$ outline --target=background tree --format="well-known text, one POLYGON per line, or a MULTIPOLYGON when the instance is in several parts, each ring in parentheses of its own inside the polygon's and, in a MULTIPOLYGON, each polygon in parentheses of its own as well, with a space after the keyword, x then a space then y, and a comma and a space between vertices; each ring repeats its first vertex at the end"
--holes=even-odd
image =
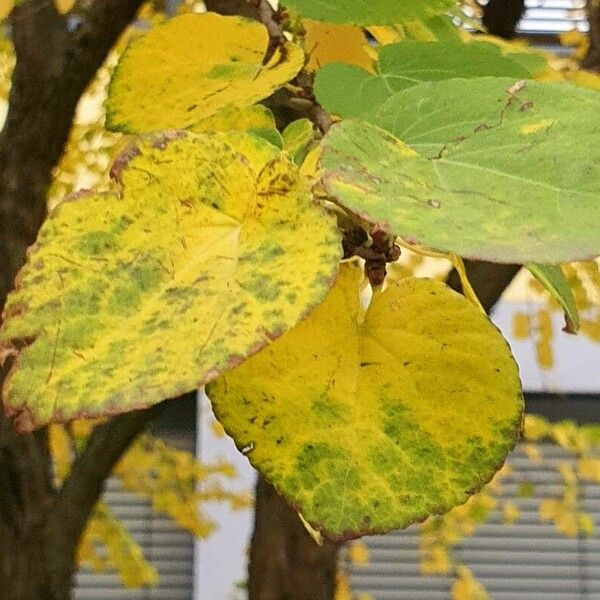
POLYGON ((525 0, 489 0, 483 7, 482 23, 489 33, 507 39, 513 39, 516 35, 516 28, 525 11, 525 0))
MULTIPOLYGON (((80 0, 65 14, 60 13, 52 0, 30 0, 14 8, 9 16, 16 57, 6 121, 0 136, 0 257, 3 266, 0 272, 0 300, 2 305, 25 258, 26 249, 34 242, 46 214, 46 196, 53 170, 62 153, 79 99, 123 31, 133 20, 141 4, 141 0, 80 0)), ((126 449, 152 418, 161 413, 162 405, 148 410, 123 415, 94 430, 85 449, 78 458, 69 476, 60 489, 55 486, 46 428, 27 435, 17 434, 3 411, 0 415, 0 586, 5 600, 65 600, 70 598, 77 546, 106 478, 126 449)))

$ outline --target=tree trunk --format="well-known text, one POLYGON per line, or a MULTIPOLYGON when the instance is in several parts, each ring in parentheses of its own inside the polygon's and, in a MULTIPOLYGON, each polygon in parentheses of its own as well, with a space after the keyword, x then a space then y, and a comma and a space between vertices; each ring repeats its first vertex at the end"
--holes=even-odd
POLYGON ((516 35, 516 27, 524 12, 525 8, 525 4, 524 0, 490 0, 483 8, 483 16, 482 21, 484 25, 489 33, 507 39, 513 39, 516 35))
POLYGON ((589 26, 589 34, 590 46, 587 54, 582 63, 583 67, 591 70, 600 71, 600 4, 595 0, 587 0, 586 4, 586 8, 589 26))
MULTIPOLYGON (((12 81, 7 118, 0 139, 0 306, 4 305, 7 293, 13 288, 15 276, 25 259, 26 248, 33 243, 46 214, 46 194, 54 168, 64 148, 78 100, 123 29, 132 20, 141 0, 79 0, 69 15, 59 15, 52 0, 30 0, 12 10, 11 23, 17 61, 12 81)), ((3 600, 68 600, 75 566, 75 550, 84 525, 76 530, 64 528, 72 517, 56 510, 65 504, 64 494, 55 489, 46 431, 42 430, 28 435, 17 435, 8 419, 0 410, 0 595, 3 600), (64 540, 64 531, 69 531, 76 539, 64 540), (62 518, 63 522, 53 522, 54 516, 62 518)), ((84 504, 88 515, 95 502, 84 504)), ((0 386, 6 373, 0 373, 0 386)), ((98 484, 95 497, 101 492, 98 484)))
POLYGON ((330 542, 325 542, 320 546, 314 542, 300 521, 295 511, 281 498, 270 484, 260 477, 257 486, 255 516, 255 527, 251 544, 249 571, 249 600, 332 600, 335 592, 335 577, 337 566, 338 545, 330 542))

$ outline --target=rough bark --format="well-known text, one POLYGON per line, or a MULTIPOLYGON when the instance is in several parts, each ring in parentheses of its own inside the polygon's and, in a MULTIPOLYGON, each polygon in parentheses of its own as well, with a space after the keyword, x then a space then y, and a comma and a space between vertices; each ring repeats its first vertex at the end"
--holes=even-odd
POLYGON ((524 12, 525 8, 525 4, 524 0, 490 0, 483 8, 483 16, 482 21, 484 25, 489 33, 507 39, 513 39, 516 35, 516 27, 524 12))
MULTIPOLYGON (((0 137, 0 307, 4 303, 18 270, 24 262, 26 249, 35 239, 46 212, 46 194, 52 172, 63 150, 78 100, 121 32, 134 16, 142 0, 80 0, 68 15, 59 15, 51 0, 29 0, 14 9, 10 17, 17 60, 12 82, 7 119, 0 137)), ((81 491, 75 483, 79 467, 74 470, 73 481, 58 497, 53 482, 46 430, 19 436, 0 410, 0 587, 2 600, 67 600, 70 596, 71 578, 74 567, 74 548, 81 530, 81 515, 77 527, 70 526, 73 516, 67 508, 81 491)), ((85 482, 97 499, 103 479, 116 459, 109 453, 111 459, 98 466, 86 463, 90 471, 85 482)), ((123 423, 121 448, 134 439, 148 418, 144 415, 123 423)), ((88 515, 94 503, 88 500, 83 504, 88 515)), ((116 428, 111 422, 106 429, 116 428)))
POLYGON ((255 526, 251 545, 249 569, 249 600, 332 600, 335 592, 335 575, 337 567, 338 545, 325 541, 321 547, 314 542, 300 521, 296 513, 277 493, 272 486, 261 477, 257 485, 255 516, 255 526))
POLYGON ((583 67, 591 70, 600 71, 600 3, 596 0, 586 0, 586 8, 589 26, 589 34, 590 46, 587 54, 582 63, 583 67))

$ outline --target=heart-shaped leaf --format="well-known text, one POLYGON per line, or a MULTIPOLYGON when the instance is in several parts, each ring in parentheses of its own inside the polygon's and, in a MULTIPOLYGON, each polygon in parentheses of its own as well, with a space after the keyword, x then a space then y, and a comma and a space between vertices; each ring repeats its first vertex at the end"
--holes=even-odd
POLYGON ((198 14, 185 14, 171 19, 132 42, 121 57, 110 84, 106 110, 108 128, 126 133, 137 133, 176 128, 204 129, 200 122, 221 110, 247 107, 266 97, 297 74, 304 64, 304 54, 300 48, 289 42, 276 49, 268 61, 263 65, 269 42, 268 32, 262 24, 239 17, 227 17, 211 13, 198 14))
POLYGON ((335 220, 314 203, 296 168, 266 141, 244 134, 196 134, 177 132, 139 142, 116 161, 113 172, 123 186, 108 194, 85 193, 60 205, 44 224, 6 307, 0 341, 4 355, 14 355, 12 370, 3 388, 7 412, 15 414, 21 430, 76 417, 118 413, 148 406, 193 389, 240 362, 302 319, 327 294, 341 255, 335 220))
POLYGON ((347 121, 333 127, 323 142, 321 164, 328 193, 353 212, 372 222, 384 224, 395 234, 407 240, 438 250, 476 259, 510 263, 555 263, 586 259, 600 255, 600 158, 590 150, 600 134, 600 122, 596 117, 600 104, 599 92, 561 84, 494 78, 480 78, 473 80, 458 79, 420 84, 393 95, 370 120, 378 125, 347 121))
POLYGON ((390 285, 384 293, 376 292, 366 314, 362 315, 359 296, 360 268, 344 264, 337 282, 325 301, 304 321, 254 357, 210 384, 208 392, 220 422, 253 464, 299 510, 310 525, 336 541, 403 527, 459 504, 491 478, 515 443, 520 427, 523 404, 517 368, 504 339, 481 311, 437 280, 406 278, 390 285))
POLYGON ((508 55, 503 54, 499 46, 485 42, 422 42, 404 41, 399 43, 384 45, 379 52, 379 58, 376 68, 376 75, 354 65, 335 63, 328 64, 318 71, 315 82, 315 94, 320 104, 328 111, 344 118, 351 118, 373 113, 394 93, 423 82, 458 78, 471 78, 487 76, 510 77, 521 79, 530 77, 531 73, 508 55))

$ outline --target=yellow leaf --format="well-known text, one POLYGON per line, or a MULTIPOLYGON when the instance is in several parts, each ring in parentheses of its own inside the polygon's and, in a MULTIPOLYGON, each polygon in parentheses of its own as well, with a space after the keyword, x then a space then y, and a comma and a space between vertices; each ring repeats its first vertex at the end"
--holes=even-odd
POLYGON ((78 555, 79 561, 97 570, 104 570, 110 563, 117 571, 122 584, 127 587, 155 586, 158 582, 158 574, 155 568, 147 562, 140 547, 123 526, 121 522, 116 519, 105 502, 100 501, 96 506, 85 531, 78 555), (101 561, 92 548, 94 544, 98 542, 104 544, 108 561, 101 561))
POLYGON ((211 422, 211 432, 212 430, 214 436, 218 438, 223 437, 225 436, 225 432, 222 426, 217 420, 211 422))
POLYGON ((282 133, 283 145, 283 149, 292 156, 296 164, 302 164, 306 156, 310 144, 314 138, 314 131, 312 122, 308 119, 304 118, 292 122, 286 127, 282 133))
POLYGON ((363 542, 359 541, 355 541, 350 544, 348 550, 348 555, 351 562, 355 564, 360 565, 368 564, 369 560, 369 550, 367 546, 363 542))
POLYGON ((390 26, 371 26, 367 28, 368 32, 375 38, 379 45, 385 45, 399 42, 402 38, 402 36, 398 30, 394 27, 390 26))
POLYGON ((558 469, 560 474, 564 481, 568 485, 575 485, 577 482, 577 477, 572 465, 568 463, 564 462, 560 462, 558 465, 558 469))
POLYGON ((539 505, 539 513, 541 521, 547 521, 554 520, 557 514, 559 506, 557 500, 549 498, 546 498, 541 501, 539 505))
POLYGON ((532 461, 540 463, 543 457, 542 453, 539 447, 533 444, 522 444, 522 448, 527 457, 532 461))
POLYGON ((581 512, 577 514, 577 520, 578 528, 581 533, 586 536, 592 536, 595 531, 595 524, 592 518, 588 513, 581 512))
POLYGON ((554 522, 556 527, 561 533, 567 537, 576 537, 579 532, 578 519, 576 514, 570 511, 562 510, 555 516, 554 522))
POLYGON ((306 32, 305 39, 305 50, 308 56, 307 71, 314 71, 326 64, 334 62, 339 62, 356 65, 373 72, 372 61, 365 49, 367 41, 361 29, 355 26, 335 24, 308 19, 304 19, 303 24, 306 32))
POLYGON ((515 313, 513 316, 513 334, 516 339, 522 340, 527 339, 530 335, 530 330, 529 315, 524 313, 515 313))
POLYGON ((7 18, 14 5, 14 0, 0 0, 0 19, 4 19, 7 18))
POLYGON ((53 425, 49 430, 49 441, 57 482, 60 483, 66 478, 70 470, 73 457, 73 450, 70 439, 67 432, 63 426, 59 425, 53 425))
POLYGON ((123 54, 110 84, 107 105, 107 125, 109 129, 132 133, 178 128, 189 128, 223 109, 242 108, 253 105, 293 78, 303 66, 304 54, 300 48, 289 42, 277 49, 267 63, 263 64, 269 41, 267 30, 262 24, 239 17, 227 17, 211 13, 184 14, 169 20, 131 43, 123 54))
POLYGON ((600 90, 600 76, 591 72, 583 70, 568 70, 561 72, 562 78, 578 86, 598 90, 600 90))
POLYGON ((519 518, 520 512, 517 506, 512 503, 507 501, 503 505, 503 520, 505 524, 513 525, 519 518))
POLYGON ((423 279, 406 279, 393 283, 383 292, 375 294, 362 323, 359 296, 362 269, 347 263, 330 295, 307 319, 249 361, 212 383, 208 390, 218 419, 251 461, 302 513, 312 526, 332 539, 348 539, 370 532, 399 528, 462 503, 500 467, 520 430, 522 401, 517 370, 506 343, 481 311, 438 281, 423 279))
POLYGON ((322 153, 321 146, 317 146, 309 151, 304 160, 300 168, 300 174, 310 180, 315 180, 319 175, 318 166, 318 162, 322 153))
POLYGON ((334 600, 352 600, 352 592, 350 586, 350 582, 347 574, 339 569, 336 573, 336 584, 335 591, 334 600))
POLYGON ((60 13, 65 14, 71 10, 75 4, 75 0, 54 0, 55 4, 57 8, 60 13))
POLYGON ((425 575, 437 575, 450 573, 450 558, 447 550, 444 546, 436 545, 428 552, 426 558, 420 561, 421 573, 425 575))
POLYGON ((576 29, 574 29, 561 33, 559 36, 560 43, 565 46, 569 46, 574 47, 573 58, 576 60, 582 60, 587 55, 590 45, 590 40, 588 35, 576 29))
POLYGON ((587 457, 585 458, 580 458, 577 462, 576 468, 578 476, 582 478, 600 483, 600 459, 587 457))
POLYGON ((457 569, 457 578, 452 587, 452 600, 491 600, 485 589, 473 576, 472 572, 466 566, 459 566, 457 569))
POLYGON ((275 129, 276 126, 274 117, 270 110, 261 105, 254 105, 244 107, 230 106, 226 107, 210 117, 203 119, 191 125, 188 130, 198 133, 206 131, 248 131, 254 129, 275 129))
POLYGON ((169 446, 155 437, 146 435, 139 437, 121 460, 114 471, 114 476, 120 479, 124 489, 148 497, 154 510, 168 515, 180 526, 199 537, 205 537, 213 531, 216 525, 212 519, 202 509, 203 504, 210 502, 219 502, 228 504, 232 510, 247 508, 253 504, 249 494, 245 492, 232 492, 221 484, 222 478, 231 478, 236 476, 235 470, 230 464, 220 462, 212 464, 199 463, 193 454, 169 446))
POLYGON ((179 132, 140 141, 117 160, 113 172, 123 187, 107 194, 87 194, 61 204, 43 226, 35 249, 19 276, 19 287, 8 299, 0 341, 6 353, 20 355, 3 389, 8 412, 18 415, 18 426, 24 431, 48 422, 95 415, 113 414, 147 406, 196 387, 237 364, 288 329, 324 298, 338 267, 341 250, 335 220, 314 203, 295 166, 266 141, 240 133, 200 135, 179 132), (186 352, 181 352, 181 339, 187 339, 186 352))
POLYGON ((552 431, 552 426, 547 420, 542 417, 527 414, 524 419, 524 438, 527 440, 536 441, 548 437, 552 431))

